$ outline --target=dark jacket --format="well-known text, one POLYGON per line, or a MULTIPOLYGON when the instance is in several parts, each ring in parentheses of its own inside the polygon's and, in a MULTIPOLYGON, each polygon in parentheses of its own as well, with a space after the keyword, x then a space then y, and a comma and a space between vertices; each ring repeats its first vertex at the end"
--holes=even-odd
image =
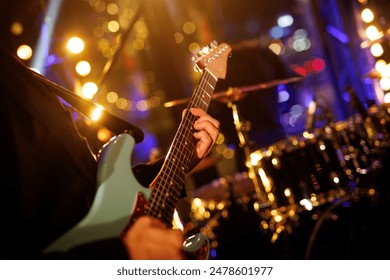
MULTIPOLYGON (((0 244, 0 259, 45 259, 49 258, 60 259, 124 259, 128 257, 125 249, 119 238, 104 240, 81 246, 64 253, 42 254, 42 250, 67 230, 76 224, 87 212, 93 201, 96 190, 96 182, 97 162, 91 151, 85 138, 80 135, 74 123, 69 110, 59 100, 54 92, 35 79, 33 73, 16 58, 2 49, 0 55, 2 65, 0 72, 0 108, 1 130, 0 144, 3 150, 2 155, 3 166, 0 170, 0 215, 1 219, 0 244)), ((157 164, 141 164, 134 168, 134 173, 142 185, 148 185, 160 169, 162 161, 157 164)))

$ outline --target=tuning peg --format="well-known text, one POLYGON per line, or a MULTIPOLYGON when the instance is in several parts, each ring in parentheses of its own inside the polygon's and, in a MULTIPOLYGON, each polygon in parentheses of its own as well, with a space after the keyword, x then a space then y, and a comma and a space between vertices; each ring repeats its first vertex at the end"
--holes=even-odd
POLYGON ((218 45, 217 41, 215 40, 214 40, 210 43, 210 47, 213 48, 217 47, 218 45))

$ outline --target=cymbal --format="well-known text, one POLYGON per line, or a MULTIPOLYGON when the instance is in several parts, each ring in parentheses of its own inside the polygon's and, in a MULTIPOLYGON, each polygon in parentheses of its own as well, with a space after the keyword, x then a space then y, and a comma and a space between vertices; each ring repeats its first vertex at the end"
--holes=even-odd
POLYGON ((220 102, 227 103, 230 101, 237 101, 242 99, 246 97, 247 93, 258 90, 271 88, 280 84, 288 84, 290 83, 299 81, 303 79, 303 77, 299 76, 295 77, 293 77, 285 79, 277 80, 273 80, 268 82, 251 85, 247 86, 239 87, 235 87, 231 88, 226 91, 225 91, 214 93, 212 98, 220 102))
MULTIPOLYGON (((287 84, 300 81, 304 78, 301 76, 297 76, 295 77, 289 77, 291 78, 273 80, 268 82, 251 85, 247 86, 237 87, 230 87, 228 90, 224 91, 217 92, 213 94, 212 99, 224 103, 228 103, 228 102, 241 100, 247 96, 247 93, 258 90, 271 88, 280 84, 287 84)), ((171 101, 164 103, 164 107, 170 107, 178 105, 187 103, 189 100, 189 98, 180 99, 171 101)))

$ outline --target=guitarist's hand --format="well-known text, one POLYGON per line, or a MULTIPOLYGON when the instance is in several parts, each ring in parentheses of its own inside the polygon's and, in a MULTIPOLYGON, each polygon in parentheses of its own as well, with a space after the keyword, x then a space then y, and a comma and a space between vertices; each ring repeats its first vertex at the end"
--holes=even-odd
POLYGON ((217 139, 219 134, 220 122, 213 118, 203 110, 199 108, 191 108, 190 110, 192 114, 198 117, 194 124, 194 128, 196 131, 194 134, 194 136, 198 141, 196 145, 196 148, 193 160, 193 164, 190 165, 193 167, 202 159, 208 155, 217 139))
POLYGON ((131 258, 132 259, 145 260, 182 259, 182 254, 181 250, 184 241, 182 232, 179 230, 169 229, 159 220, 146 216, 140 216, 124 236, 123 240, 131 258))

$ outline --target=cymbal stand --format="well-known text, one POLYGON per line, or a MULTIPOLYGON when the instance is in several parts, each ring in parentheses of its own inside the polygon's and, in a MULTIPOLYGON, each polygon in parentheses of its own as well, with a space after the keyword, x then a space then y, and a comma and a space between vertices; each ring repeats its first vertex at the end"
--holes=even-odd
MULTIPOLYGON (((252 181, 253 181, 257 198, 261 203, 259 208, 267 207, 268 203, 267 197, 263 189, 258 177, 255 172, 256 172, 254 167, 251 163, 251 153, 249 136, 248 132, 250 128, 250 122, 242 120, 240 116, 239 111, 237 105, 233 101, 229 100, 227 103, 227 106, 232 109, 232 113, 235 127, 239 141, 240 146, 243 150, 245 154, 246 164, 248 168, 248 174, 252 181)), ((261 209, 254 209, 257 210, 261 209)))
POLYGON ((253 205, 253 209, 258 212, 262 220, 260 226, 267 234, 271 232, 271 242, 274 243, 278 238, 281 232, 285 230, 289 232, 293 231, 291 226, 288 222, 288 219, 296 219, 295 214, 291 215, 291 211, 287 211, 287 213, 282 214, 275 205, 275 202, 268 198, 270 193, 268 192, 265 184, 261 179, 261 175, 257 172, 262 168, 253 163, 250 139, 248 132, 250 128, 250 122, 241 119, 237 106, 231 99, 227 103, 228 107, 232 109, 234 123, 241 147, 244 151, 246 160, 246 165, 248 169, 248 177, 252 180, 256 193, 257 199, 253 205))

